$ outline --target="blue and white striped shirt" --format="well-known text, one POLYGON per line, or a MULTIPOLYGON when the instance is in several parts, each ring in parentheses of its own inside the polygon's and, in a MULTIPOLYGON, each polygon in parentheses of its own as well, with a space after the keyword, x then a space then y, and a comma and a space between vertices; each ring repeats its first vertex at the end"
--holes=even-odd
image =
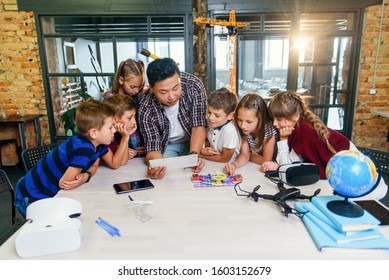
POLYGON ((27 173, 24 177, 19 180, 16 186, 16 197, 19 198, 28 197, 30 203, 40 199, 53 197, 59 192, 59 181, 69 167, 81 168, 83 172, 87 171, 94 163, 98 158, 104 155, 108 152, 108 145, 99 145, 95 152, 95 148, 91 141, 84 136, 80 135, 76 135, 63 142, 44 157, 31 169, 27 173))

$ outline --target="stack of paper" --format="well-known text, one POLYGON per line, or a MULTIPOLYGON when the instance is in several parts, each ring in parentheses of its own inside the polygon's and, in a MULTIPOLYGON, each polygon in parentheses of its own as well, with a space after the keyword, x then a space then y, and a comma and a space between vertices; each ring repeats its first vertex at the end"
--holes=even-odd
POLYGON ((344 198, 337 196, 316 196, 312 198, 312 202, 296 202, 295 206, 298 211, 305 214, 301 217, 304 223, 311 235, 320 251, 326 251, 355 252, 356 250, 367 251, 377 251, 389 252, 389 240, 383 235, 379 229, 379 221, 365 210, 363 216, 356 218, 344 217, 331 212, 327 207, 328 202, 336 200, 344 200, 344 198))

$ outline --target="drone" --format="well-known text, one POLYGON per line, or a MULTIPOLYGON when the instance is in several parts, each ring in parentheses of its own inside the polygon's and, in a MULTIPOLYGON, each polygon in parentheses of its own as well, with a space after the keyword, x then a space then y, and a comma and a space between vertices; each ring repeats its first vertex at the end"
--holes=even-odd
POLYGON ((273 195, 263 194, 259 194, 258 191, 262 186, 258 185, 250 192, 240 189, 240 182, 234 185, 235 192, 239 196, 244 196, 252 198, 257 203, 260 197, 265 200, 269 200, 273 201, 283 209, 281 211, 287 218, 290 213, 291 214, 301 217, 307 212, 301 212, 287 204, 287 200, 308 199, 310 202, 312 198, 320 193, 321 189, 316 190, 313 195, 309 196, 302 194, 301 193, 300 189, 294 187, 292 188, 286 188, 281 180, 276 181, 272 178, 271 181, 277 183, 277 185, 279 192, 273 195))

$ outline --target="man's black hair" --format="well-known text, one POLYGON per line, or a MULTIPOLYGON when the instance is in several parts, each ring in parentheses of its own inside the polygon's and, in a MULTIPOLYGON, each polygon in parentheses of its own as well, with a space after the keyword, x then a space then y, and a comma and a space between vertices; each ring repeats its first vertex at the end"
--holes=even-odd
POLYGON ((160 58, 162 59, 157 59, 153 61, 148 65, 147 69, 147 73, 148 81, 151 86, 154 86, 156 82, 164 80, 171 77, 176 73, 180 76, 180 70, 177 64, 173 59, 169 58, 160 58))

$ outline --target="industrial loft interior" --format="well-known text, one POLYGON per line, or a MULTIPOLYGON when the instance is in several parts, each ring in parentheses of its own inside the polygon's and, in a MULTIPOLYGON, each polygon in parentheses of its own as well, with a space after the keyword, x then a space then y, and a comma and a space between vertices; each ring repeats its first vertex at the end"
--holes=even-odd
MULTIPOLYGON (((388 62, 389 0, 297 0, 249 1, 203 0, 197 1, 185 0, 157 1, 120 1, 90 0, 80 1, 8 0, 0 2, 0 120, 1 166, 7 173, 13 186, 25 173, 21 157, 22 151, 29 148, 61 142, 76 133, 75 110, 82 101, 91 98, 99 99, 101 94, 112 87, 116 69, 121 61, 131 58, 148 64, 154 59, 141 53, 144 49, 159 57, 171 57, 178 63, 181 70, 194 74, 202 80, 208 93, 223 87, 230 87, 240 99, 248 93, 256 92, 267 101, 283 90, 296 90, 328 127, 340 132, 358 146, 389 154, 389 97, 388 62)), ((11 205, 0 203, 0 226, 9 223, 11 205)))

